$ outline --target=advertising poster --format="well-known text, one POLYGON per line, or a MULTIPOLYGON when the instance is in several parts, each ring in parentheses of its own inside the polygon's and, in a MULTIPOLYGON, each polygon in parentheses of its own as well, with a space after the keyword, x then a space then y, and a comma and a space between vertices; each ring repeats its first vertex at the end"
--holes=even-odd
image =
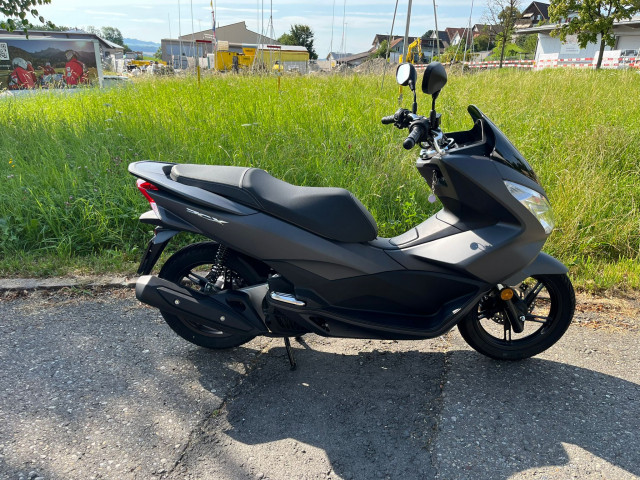
POLYGON ((69 88, 75 88, 92 84, 99 85, 101 76, 101 64, 99 60, 99 48, 95 40, 75 40, 48 38, 27 39, 23 37, 0 37, 0 91, 4 90, 15 91, 42 88, 50 89, 69 88))

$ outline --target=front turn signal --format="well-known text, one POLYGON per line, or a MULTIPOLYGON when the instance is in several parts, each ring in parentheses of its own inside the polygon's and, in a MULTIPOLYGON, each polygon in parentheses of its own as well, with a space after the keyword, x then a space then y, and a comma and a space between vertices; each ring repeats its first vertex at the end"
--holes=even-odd
POLYGON ((510 288, 504 288, 504 289, 500 291, 500 297, 503 301, 507 301, 512 299, 514 295, 514 291, 510 288))

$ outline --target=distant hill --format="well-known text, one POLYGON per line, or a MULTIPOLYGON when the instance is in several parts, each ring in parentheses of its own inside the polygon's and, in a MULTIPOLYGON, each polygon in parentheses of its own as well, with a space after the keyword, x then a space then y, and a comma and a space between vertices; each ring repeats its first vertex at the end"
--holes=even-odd
POLYGON ((123 38, 124 42, 131 50, 136 51, 141 51, 145 54, 151 55, 155 54, 159 47, 161 46, 160 43, 146 41, 128 38, 123 38))

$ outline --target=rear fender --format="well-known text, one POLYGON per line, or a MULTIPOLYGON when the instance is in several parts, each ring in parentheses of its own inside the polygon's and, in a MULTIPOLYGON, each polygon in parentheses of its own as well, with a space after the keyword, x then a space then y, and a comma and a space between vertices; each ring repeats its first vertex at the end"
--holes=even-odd
POLYGON ((143 256, 137 272, 138 275, 148 275, 151 271, 168 243, 172 238, 180 232, 179 230, 173 230, 164 228, 159 226, 154 231, 154 235, 147 245, 147 248, 143 256))

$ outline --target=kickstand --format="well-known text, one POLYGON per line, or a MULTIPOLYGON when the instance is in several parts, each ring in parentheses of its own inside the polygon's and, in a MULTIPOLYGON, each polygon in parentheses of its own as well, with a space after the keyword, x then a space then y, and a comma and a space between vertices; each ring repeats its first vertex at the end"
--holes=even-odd
POLYGON ((293 350, 292 350, 289 337, 284 337, 285 346, 287 351, 287 353, 291 367, 291 370, 295 370, 297 366, 295 359, 293 350))

